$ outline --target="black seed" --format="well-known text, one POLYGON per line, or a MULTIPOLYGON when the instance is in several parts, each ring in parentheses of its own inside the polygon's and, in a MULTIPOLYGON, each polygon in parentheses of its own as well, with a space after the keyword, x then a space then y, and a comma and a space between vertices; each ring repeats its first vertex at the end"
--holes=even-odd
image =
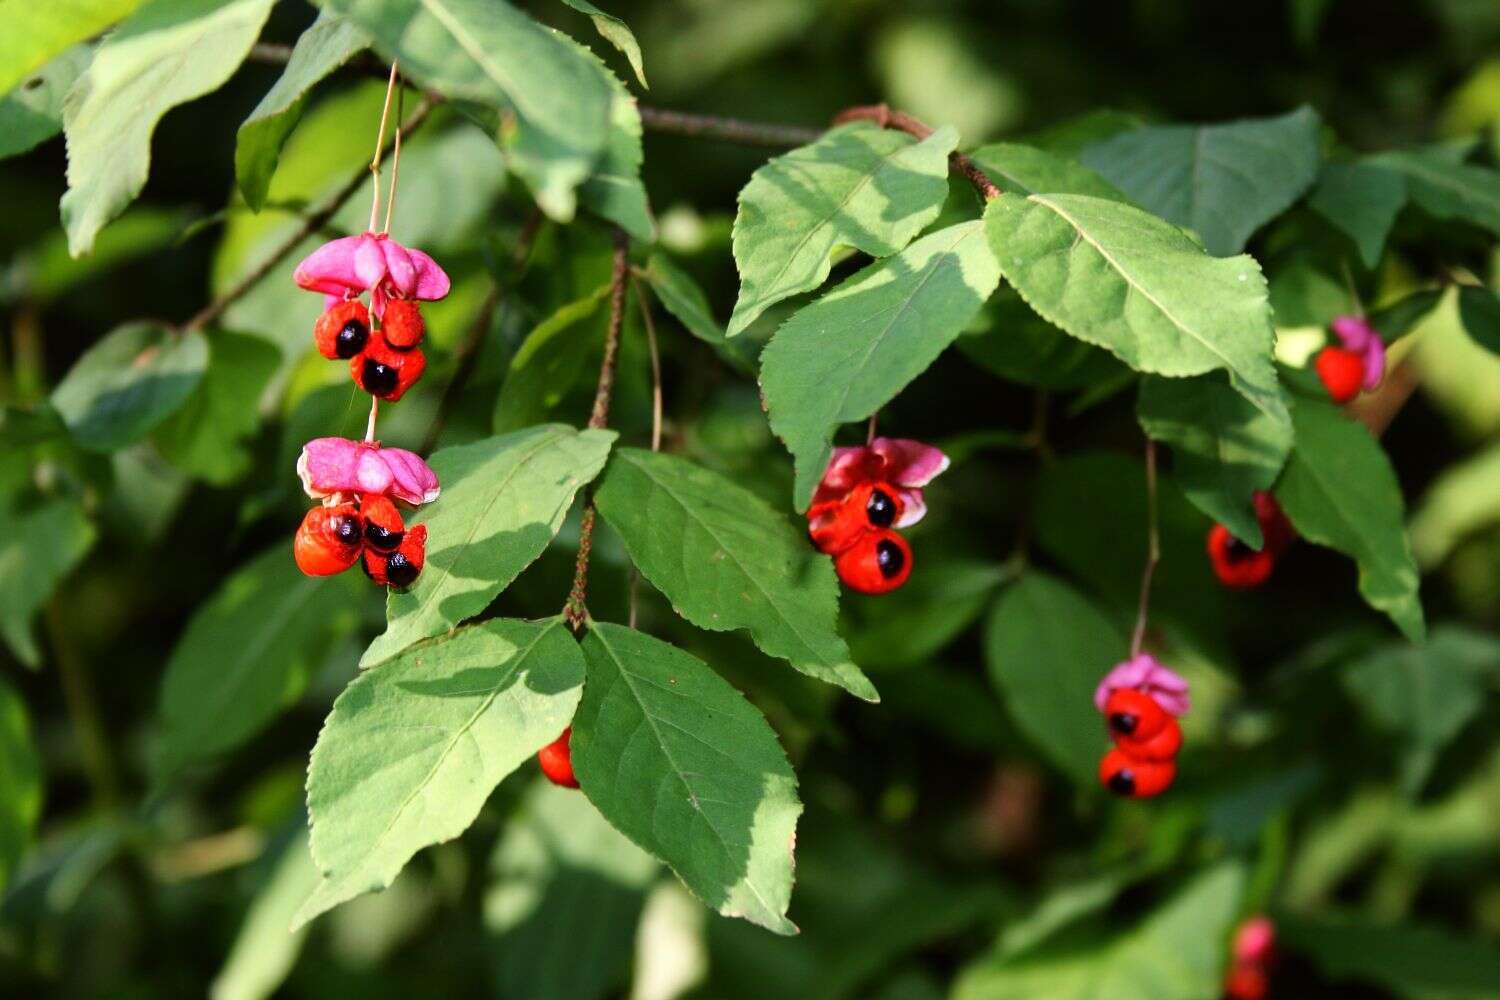
POLYGON ((349 319, 340 330, 336 338, 335 350, 338 357, 344 359, 352 358, 366 348, 368 337, 368 331, 365 325, 357 319, 349 319))
POLYGON ((404 554, 397 552, 389 557, 386 564, 386 574, 390 584, 400 588, 408 587, 418 576, 418 570, 407 558, 404 554))
POLYGON ((905 555, 901 548, 893 541, 886 539, 877 543, 876 549, 877 555, 877 565, 882 575, 889 580, 899 574, 905 565, 905 555))
POLYGON ((1126 796, 1133 795, 1135 788, 1135 781, 1133 773, 1127 768, 1122 768, 1114 773, 1108 780, 1108 789, 1118 795, 1126 796))
POLYGON ((866 510, 868 518, 871 524, 878 527, 889 527, 895 519, 896 506, 894 500, 887 494, 880 490, 873 490, 867 502, 866 510))
POLYGON ((362 373, 365 390, 375 396, 386 397, 392 394, 398 386, 399 376, 396 369, 367 357, 364 362, 362 373))
POLYGON ((357 522, 353 517, 343 516, 332 522, 332 533, 343 545, 353 545, 360 539, 360 530, 357 522))
POLYGON ((365 536, 371 546, 380 551, 391 551, 399 547, 404 536, 404 531, 393 531, 369 521, 365 529, 365 536))
POLYGON ((1132 734, 1136 730, 1139 720, 1136 715, 1124 712, 1112 714, 1109 719, 1109 723, 1112 729, 1126 735, 1132 734))

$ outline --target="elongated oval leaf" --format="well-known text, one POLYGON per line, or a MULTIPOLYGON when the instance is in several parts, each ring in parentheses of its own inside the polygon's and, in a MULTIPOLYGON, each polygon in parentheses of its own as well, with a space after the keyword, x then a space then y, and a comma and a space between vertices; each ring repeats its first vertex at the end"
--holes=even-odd
POLYGON ((1462 221, 1488 229, 1493 234, 1500 235, 1500 171, 1457 161, 1444 149, 1427 149, 1389 152, 1368 157, 1363 162, 1394 170, 1404 176, 1411 201, 1435 218, 1462 221))
POLYGON ((557 416, 559 407, 585 377, 590 359, 602 356, 603 336, 601 305, 610 290, 606 283, 584 297, 562 306, 536 326, 526 337, 512 359, 494 409, 492 424, 497 433, 516 431, 557 416))
POLYGON ((1069 193, 1089 195, 1123 202, 1127 200, 1121 192, 1093 171, 1072 159, 1032 146, 1016 143, 993 143, 974 150, 970 156, 1003 190, 1020 195, 1069 193))
POLYGON ((65 97, 78 77, 85 71, 92 57, 92 49, 86 45, 78 45, 64 51, 41 68, 39 72, 0 101, 0 159, 24 153, 62 132, 65 97))
POLYGON ((253 461, 244 440, 254 434, 260 423, 259 398, 279 366, 280 354, 274 345, 258 337, 224 331, 209 332, 210 360, 205 375, 186 403, 154 432, 153 441, 164 457, 188 474, 219 485, 228 485, 247 471, 253 461))
POLYGON ((7 885, 30 841, 41 812, 43 789, 41 760, 32 741, 25 703, 9 683, 0 680, 0 890, 7 885))
POLYGON ((1354 243, 1365 266, 1373 270, 1379 263, 1389 231, 1407 200, 1407 185, 1401 172, 1360 160, 1353 163, 1331 163, 1324 166, 1307 204, 1347 235, 1354 243))
POLYGON ((0 635, 22 663, 34 668, 41 664, 41 652, 32 634, 31 619, 45 604, 63 580, 92 548, 98 533, 79 503, 58 498, 13 519, 8 526, 0 550, 0 635))
POLYGON ((576 709, 585 672, 582 653, 561 619, 537 622, 496 619, 462 630, 361 674, 337 699, 312 754, 307 783, 312 853, 324 877, 293 920, 296 927, 358 894, 387 887, 412 855, 424 847, 459 836, 472 822, 497 783, 562 733, 576 709))
POLYGON ((832 252, 845 245, 879 258, 898 252, 938 215, 948 191, 947 158, 958 142, 957 132, 945 127, 919 143, 907 134, 853 123, 833 130, 816 142, 776 158, 755 172, 741 195, 733 232, 733 250, 742 285, 727 331, 731 338, 744 330, 771 304, 820 286, 830 273, 832 252))
POLYGON ((272 718, 301 695, 311 675, 338 640, 354 632, 367 583, 356 573, 320 578, 304 576, 295 565, 289 540, 262 553, 232 574, 194 614, 167 663, 159 705, 162 730, 159 761, 164 776, 230 750, 262 729, 272 718))
POLYGON ((562 0, 566 5, 589 16, 599 34, 616 47, 627 59, 642 87, 648 87, 644 70, 641 49, 632 31, 622 19, 605 12, 586 0, 562 0))
POLYGON ((712 631, 744 628, 766 654, 787 658, 796 669, 871 701, 878 700, 874 687, 849 657, 849 650, 837 632, 838 588, 830 560, 813 551, 803 532, 749 491, 722 476, 677 456, 623 448, 615 453, 595 495, 598 510, 623 539, 634 564, 689 622, 712 631))
POLYGON ((1473 340, 1493 353, 1500 354, 1500 297, 1486 287, 1464 285, 1459 290, 1459 312, 1464 329, 1473 340))
POLYGON ((761 385, 772 428, 786 444, 796 462, 795 502, 799 510, 805 509, 831 455, 833 431, 840 423, 862 420, 880 408, 926 368, 963 331, 998 284, 999 271, 979 220, 955 225, 925 236, 894 256, 869 266, 799 311, 780 328, 762 355, 761 385))
MULTIPOLYGON (((598 216, 619 226, 637 240, 648 243, 655 239, 655 224, 650 208, 648 196, 640 175, 643 158, 641 121, 635 100, 620 81, 600 63, 599 70, 609 85, 611 97, 607 139, 602 154, 578 190, 578 198, 584 207, 598 216)), ((597 58, 580 46, 582 53, 592 60, 597 58)))
POLYGON ((4 5, 5 30, 0 36, 0 95, 7 94, 29 75, 50 62, 69 48, 98 34, 129 14, 140 4, 140 0, 50 0, 46 3, 11 2, 4 5))
POLYGON ((273 0, 153 0, 125 21, 101 43, 90 66, 74 88, 64 115, 68 157, 68 189, 60 205, 72 255, 88 253, 99 230, 137 196, 149 173, 151 137, 161 117, 172 108, 217 89, 232 75, 261 31, 273 0))
POLYGON ((1208 256, 1172 225, 1130 206, 1082 195, 1033 195, 1026 198, 1005 194, 987 211, 986 226, 1003 274, 1037 312, 1075 337, 1106 348, 1136 370, 1169 376, 1197 375, 1216 369, 1227 369, 1236 388, 1274 419, 1285 422, 1285 410, 1271 358, 1274 339, 1266 283, 1254 259, 1244 255, 1220 260, 1208 256))
POLYGON ((437 635, 479 612, 547 547, 557 533, 578 489, 593 479, 602 468, 616 434, 599 430, 578 431, 559 425, 547 425, 436 452, 430 462, 442 485, 442 497, 421 509, 409 523, 428 525, 428 548, 423 572, 408 590, 392 592, 388 602, 388 625, 364 653, 361 663, 366 667, 391 657, 416 641, 437 635))
POLYGON ((1225 256, 1239 252, 1256 229, 1286 209, 1310 187, 1317 176, 1320 159, 1319 132, 1321 123, 1316 112, 1305 106, 1284 116, 1213 125, 1148 127, 1119 134, 1084 151, 1082 160, 1145 209, 1199 234, 1211 254, 1225 256))
POLYGON ((1314 543, 1331 547, 1355 559, 1359 566, 1359 589, 1369 604, 1387 614, 1410 639, 1420 642, 1426 631, 1418 593, 1419 575, 1404 528, 1404 504, 1399 483, 1384 451, 1363 426, 1347 418, 1337 407, 1312 399, 1299 399, 1292 412, 1297 441, 1274 493, 1298 533, 1314 543))
POLYGON ((608 820, 638 844, 667 863, 694 894, 723 915, 741 917, 781 934, 796 932, 785 916, 792 887, 795 825, 802 808, 796 792, 796 778, 772 729, 758 710, 701 661, 675 647, 619 625, 595 623, 583 641, 588 677, 570 743, 574 768, 584 792, 608 820))
POLYGON ((208 362, 208 345, 204 335, 194 330, 175 335, 154 324, 141 322, 118 327, 86 351, 76 362, 53 392, 51 401, 80 446, 95 451, 116 451, 141 439, 185 404, 203 378, 208 362))

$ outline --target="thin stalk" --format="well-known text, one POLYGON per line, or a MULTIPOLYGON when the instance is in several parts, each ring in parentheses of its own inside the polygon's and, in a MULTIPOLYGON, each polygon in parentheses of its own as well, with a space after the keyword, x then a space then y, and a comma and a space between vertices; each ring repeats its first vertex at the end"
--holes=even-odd
POLYGON ((1157 491, 1157 459, 1155 442, 1148 437, 1146 441, 1145 463, 1148 518, 1148 550, 1141 582, 1137 614, 1131 640, 1130 653, 1132 657, 1139 655, 1143 644, 1148 619, 1150 595, 1153 577, 1160 555, 1157 491))

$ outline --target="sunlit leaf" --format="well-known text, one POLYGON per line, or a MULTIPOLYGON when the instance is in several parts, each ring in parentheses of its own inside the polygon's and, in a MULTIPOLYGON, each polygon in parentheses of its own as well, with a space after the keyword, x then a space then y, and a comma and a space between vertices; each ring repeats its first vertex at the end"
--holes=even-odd
POLYGON ((562 0, 570 7, 589 16, 597 31, 626 57, 642 87, 648 87, 644 70, 641 49, 634 35, 626 23, 621 19, 605 12, 586 0, 562 0))
POLYGON ((140 4, 140 0, 50 0, 42 5, 21 1, 4 4, 6 29, 0 36, 0 95, 8 94, 31 74, 45 66, 72 46, 101 32, 128 15, 140 4))
POLYGON ((92 57, 92 51, 88 46, 78 45, 66 50, 50 61, 33 76, 0 100, 0 159, 24 153, 61 132, 63 127, 64 99, 75 81, 86 69, 92 57))
POLYGON ((993 143, 974 150, 969 156, 1002 190, 1021 195, 1066 193, 1089 195, 1123 202, 1127 200, 1123 194, 1093 171, 1074 160, 1036 147, 1015 143, 993 143))

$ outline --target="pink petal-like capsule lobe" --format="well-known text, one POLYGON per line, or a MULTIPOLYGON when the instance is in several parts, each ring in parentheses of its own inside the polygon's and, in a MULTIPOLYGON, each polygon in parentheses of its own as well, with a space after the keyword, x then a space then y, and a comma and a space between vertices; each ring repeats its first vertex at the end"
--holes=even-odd
POLYGON ((915 440, 877 437, 869 445, 870 450, 883 457, 887 480, 899 486, 908 487, 922 487, 948 468, 950 463, 946 455, 937 448, 915 440))
POLYGON ((411 256, 405 247, 393 240, 381 237, 379 243, 380 249, 384 256, 384 264, 390 287, 386 290, 398 292, 404 297, 409 297, 415 289, 416 279, 416 272, 411 256))
POLYGON ((392 484, 388 491, 389 495, 415 507, 436 500, 440 494, 440 485, 437 476, 426 462, 413 452, 397 448, 382 448, 377 453, 390 472, 392 484))
POLYGON ((1378 387, 1383 380, 1386 364, 1386 354, 1384 345, 1381 339, 1377 336, 1372 337, 1363 355, 1364 367, 1363 387, 1367 390, 1372 390, 1378 387))
POLYGON ((415 269, 415 283, 411 296, 417 299, 428 301, 438 300, 447 296, 451 287, 450 279, 444 270, 427 254, 419 250, 407 248, 415 269))
POLYGON ((355 255, 355 270, 362 289, 372 290, 378 287, 386 280, 387 272, 386 259, 379 240, 367 234, 358 238, 360 242, 355 255))
POLYGON ((306 443, 298 461, 297 470, 307 494, 316 500, 338 493, 354 493, 384 495, 414 506, 435 500, 440 492, 438 479, 426 462, 412 452, 397 448, 382 448, 378 444, 337 438, 320 438, 306 443))
POLYGON ((404 246, 386 235, 366 233, 334 240, 321 246, 300 263, 294 272, 294 279, 300 287, 341 298, 370 292, 373 312, 383 315, 385 299, 394 296, 427 300, 441 299, 449 293, 452 283, 441 267, 427 254, 404 246))
POLYGON ((1380 341, 1379 335, 1364 318, 1354 316, 1339 316, 1330 321, 1330 327, 1346 349, 1359 353, 1364 353, 1371 340, 1380 341))
POLYGON ((350 292, 358 293, 366 288, 357 274, 356 256, 364 240, 363 236, 351 236, 333 240, 322 245, 301 262, 294 271, 293 278, 299 287, 332 296, 343 297, 350 292))
POLYGON ((1094 697, 1096 708, 1102 713, 1111 693, 1118 688, 1130 688, 1139 690, 1153 697, 1164 710, 1177 717, 1186 713, 1190 707, 1188 683, 1178 674, 1162 665, 1150 653, 1143 653, 1118 664, 1102 679, 1096 689, 1094 697))
POLYGON ((862 482, 873 481, 890 483, 898 488, 903 502, 903 514, 894 527, 907 527, 920 521, 927 511, 921 488, 948 467, 950 461, 940 450, 915 440, 877 437, 867 446, 834 448, 832 456, 813 498, 813 504, 840 499, 862 482))

